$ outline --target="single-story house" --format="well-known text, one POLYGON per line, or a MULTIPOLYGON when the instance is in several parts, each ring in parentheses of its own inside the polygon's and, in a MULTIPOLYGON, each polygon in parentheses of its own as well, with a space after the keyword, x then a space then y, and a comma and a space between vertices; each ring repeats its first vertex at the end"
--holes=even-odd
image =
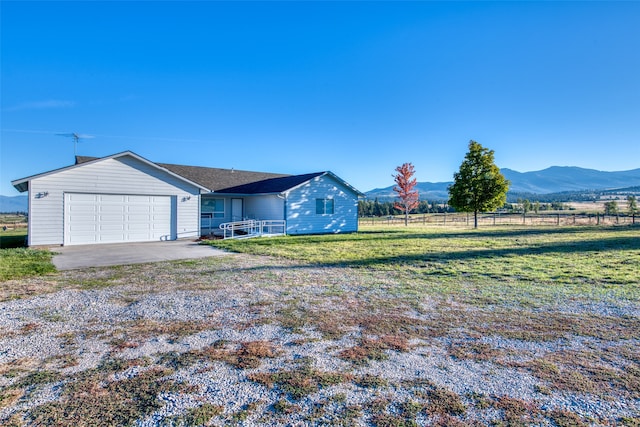
POLYGON ((74 165, 12 181, 12 185, 21 192, 29 192, 29 217, 28 246, 69 245, 170 240, 182 238, 196 238, 218 229, 220 224, 247 219, 281 221, 285 234, 309 234, 355 232, 358 228, 358 199, 364 195, 330 171, 296 175, 291 175, 157 163, 148 160, 130 151, 99 158, 77 156, 74 165))

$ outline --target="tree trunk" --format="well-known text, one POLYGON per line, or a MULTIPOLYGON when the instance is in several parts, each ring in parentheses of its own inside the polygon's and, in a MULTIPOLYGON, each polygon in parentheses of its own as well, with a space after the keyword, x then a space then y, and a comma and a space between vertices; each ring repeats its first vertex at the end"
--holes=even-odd
POLYGON ((409 212, 408 210, 405 210, 405 226, 408 226, 408 222, 409 212))
POLYGON ((477 229, 478 227, 478 221, 477 214, 478 216, 478 211, 474 211, 474 229, 477 229))

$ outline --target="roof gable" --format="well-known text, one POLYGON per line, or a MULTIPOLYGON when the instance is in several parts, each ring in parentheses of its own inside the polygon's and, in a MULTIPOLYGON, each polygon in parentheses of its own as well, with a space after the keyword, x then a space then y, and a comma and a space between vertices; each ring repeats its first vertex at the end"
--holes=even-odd
POLYGON ((61 172, 85 166, 86 164, 98 162, 110 159, 115 159, 126 156, 134 158, 143 163, 147 164, 168 174, 177 178, 182 181, 206 191, 210 191, 209 189, 196 182, 191 181, 186 177, 182 176, 164 168, 130 151, 127 151, 100 158, 79 156, 76 157, 76 163, 73 165, 56 169, 24 178, 12 181, 12 184, 18 191, 23 192, 28 190, 28 182, 32 180, 55 174, 61 172))

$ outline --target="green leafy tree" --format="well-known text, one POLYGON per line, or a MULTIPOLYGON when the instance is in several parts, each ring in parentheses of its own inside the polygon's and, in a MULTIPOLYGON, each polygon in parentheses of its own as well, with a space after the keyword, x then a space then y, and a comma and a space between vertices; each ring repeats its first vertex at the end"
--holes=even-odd
POLYGON ((518 201, 521 205, 522 210, 523 214, 525 214, 530 211, 531 211, 532 207, 532 206, 531 202, 527 199, 521 200, 523 199, 519 199, 518 201))
POLYGON ((484 147, 472 139, 469 143, 469 150, 458 172, 454 174, 454 182, 449 188, 449 204, 460 212, 474 212, 474 228, 478 227, 477 218, 478 212, 487 212, 503 206, 506 201, 506 194, 510 184, 501 173, 499 168, 494 163, 494 151, 484 147))
POLYGON ((631 195, 630 195, 626 198, 627 202, 627 208, 628 212, 630 215, 634 215, 638 213, 637 200, 635 196, 631 195))
POLYGON ((408 226, 408 221, 409 213, 419 205, 419 194, 414 188, 417 184, 417 180, 413 177, 415 172, 414 167, 411 163, 405 163, 395 168, 396 174, 393 175, 396 186, 394 186, 393 191, 397 193, 400 201, 395 203, 393 207, 404 213, 405 219, 405 226, 408 226))
POLYGON ((617 203, 615 200, 607 201, 604 205, 604 209, 605 215, 614 215, 618 214, 619 211, 617 203))
POLYGON ((428 213, 429 211, 429 202, 426 200, 421 200, 418 205, 417 212, 420 213, 428 213))

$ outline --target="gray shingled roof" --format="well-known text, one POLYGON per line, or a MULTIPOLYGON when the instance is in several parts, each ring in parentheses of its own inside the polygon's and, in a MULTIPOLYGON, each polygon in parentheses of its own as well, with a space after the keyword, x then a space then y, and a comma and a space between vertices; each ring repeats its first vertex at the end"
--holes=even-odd
MULTIPOLYGON (((293 175, 236 170, 160 163, 155 164, 200 185, 219 193, 238 194, 259 194, 278 193, 288 190, 325 173, 319 172, 309 174, 293 175)), ((76 156, 76 165, 99 159, 95 157, 76 156)))
POLYGON ((226 188, 216 191, 219 193, 244 194, 257 194, 280 193, 295 187, 325 173, 326 172, 319 172, 300 175, 293 175, 270 178, 258 181, 226 188))
POLYGON ((225 192, 230 188, 236 188, 247 185, 276 178, 288 177, 290 175, 227 169, 213 168, 159 163, 155 163, 160 166, 187 179, 198 183, 216 192, 225 192))

